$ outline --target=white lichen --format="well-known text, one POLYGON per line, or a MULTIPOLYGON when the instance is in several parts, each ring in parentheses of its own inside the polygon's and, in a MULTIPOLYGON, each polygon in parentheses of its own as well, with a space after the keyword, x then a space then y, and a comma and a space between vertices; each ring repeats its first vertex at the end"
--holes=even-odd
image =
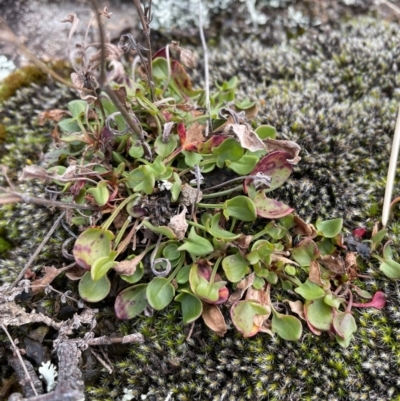
POLYGON ((55 379, 58 375, 56 368, 51 362, 50 360, 45 363, 43 361, 42 363, 38 370, 40 374, 39 378, 45 381, 46 385, 46 390, 48 393, 54 390, 55 387, 57 383, 55 379))

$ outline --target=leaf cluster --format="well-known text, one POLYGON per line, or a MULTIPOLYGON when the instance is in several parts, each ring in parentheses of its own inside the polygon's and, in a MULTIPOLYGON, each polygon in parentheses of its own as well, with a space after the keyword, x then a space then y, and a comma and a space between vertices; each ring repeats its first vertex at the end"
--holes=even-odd
MULTIPOLYGON (((206 325, 221 337, 226 333, 225 311, 229 311, 234 326, 246 338, 262 331, 294 342, 301 337, 303 319, 314 334, 329 333, 344 347, 348 346, 357 328, 352 312, 352 306, 384 307, 384 295, 378 291, 373 297, 356 284, 365 267, 361 257, 377 251, 386 231, 375 232, 370 248, 356 236, 352 237, 354 252, 344 242, 341 219, 316 222, 315 226, 307 223, 293 213, 293 208, 270 196, 273 190, 283 185, 300 159, 300 148, 296 143, 276 139, 276 130, 270 126, 257 126, 253 121, 259 107, 249 100, 235 102, 236 79, 225 82, 206 100, 204 90, 194 89, 186 69, 193 64, 193 55, 174 42, 155 53, 148 66, 144 60, 135 72, 137 78, 133 79, 121 71, 110 82, 113 97, 117 98, 122 108, 100 89, 89 64, 74 72, 75 83, 80 85, 82 99, 69 102, 68 117, 60 120, 53 134, 57 147, 45 154, 45 161, 52 166, 46 170, 38 168, 33 176, 59 185, 61 202, 95 205, 97 210, 74 211, 69 216, 69 223, 82 231, 75 241, 72 254, 78 268, 66 275, 79 281, 79 294, 88 302, 102 301, 117 287, 114 309, 118 319, 130 319, 140 314, 161 310, 174 301, 180 304, 184 323, 189 324, 202 317, 206 325), (373 300, 365 304, 353 303, 354 296, 373 300), (148 71, 152 71, 150 84, 148 71)), ((383 247, 383 257, 375 255, 381 262, 382 273, 398 279, 400 269, 391 252, 390 245, 383 247)), ((107 53, 110 64, 133 44, 124 37, 118 50, 110 45, 107 53)), ((140 52, 141 47, 136 44, 135 51, 140 52)))

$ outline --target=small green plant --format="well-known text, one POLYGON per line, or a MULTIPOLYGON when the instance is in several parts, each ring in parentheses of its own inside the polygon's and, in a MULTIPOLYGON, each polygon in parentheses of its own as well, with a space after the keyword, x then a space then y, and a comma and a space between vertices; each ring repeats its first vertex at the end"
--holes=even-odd
POLYGON ((192 53, 173 43, 155 53, 148 63, 141 54, 142 48, 130 35, 123 35, 119 47, 106 43, 103 61, 100 50, 91 58, 85 53, 92 45, 83 44, 73 56, 73 83, 80 88, 81 99, 68 103, 69 117, 59 121, 55 138, 58 146, 46 154, 45 161, 52 166, 46 170, 38 167, 27 169, 24 175, 52 181, 61 187, 61 201, 67 204, 88 204, 93 210, 72 210, 67 219, 82 231, 74 243, 72 254, 79 269, 66 275, 79 281, 79 293, 86 302, 99 302, 107 297, 112 288, 117 290, 114 308, 118 319, 130 319, 142 313, 162 310, 174 301, 180 304, 184 323, 191 323, 202 317, 206 325, 221 337, 228 330, 225 319, 228 311, 234 326, 245 337, 251 337, 261 331, 292 342, 301 339, 303 319, 314 334, 329 333, 344 347, 348 346, 357 328, 352 312, 353 307, 383 307, 386 299, 381 291, 371 294, 362 289, 361 282, 370 254, 381 262, 380 269, 388 278, 400 277, 400 265, 394 261, 389 243, 383 247, 383 257, 379 253, 386 230, 374 233, 369 245, 359 239, 366 234, 357 231, 345 241, 342 218, 308 224, 293 213, 294 209, 271 196, 272 191, 283 185, 299 160, 300 147, 296 143, 276 139, 276 130, 270 126, 256 126, 253 120, 257 113, 257 104, 248 100, 235 103, 236 78, 224 83, 207 100, 203 89, 194 89, 186 69, 194 65, 192 53), (118 59, 133 48, 143 63, 136 71, 137 79, 128 78, 118 59), (112 95, 105 95, 93 72, 104 62, 112 95), (364 304, 354 302, 354 297, 371 300, 364 304), (112 97, 119 99, 117 106, 112 97))

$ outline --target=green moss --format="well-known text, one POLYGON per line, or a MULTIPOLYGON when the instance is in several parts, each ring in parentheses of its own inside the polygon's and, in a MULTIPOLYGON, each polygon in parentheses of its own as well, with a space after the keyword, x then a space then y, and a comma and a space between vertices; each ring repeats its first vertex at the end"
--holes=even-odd
MULTIPOLYGON (((4 80, 0 82, 0 102, 8 99, 16 94, 17 90, 29 86, 33 83, 40 85, 46 84, 48 80, 48 76, 46 72, 34 65, 27 65, 9 74, 4 80)), ((71 68, 63 61, 61 60, 46 64, 48 67, 64 77, 68 76, 71 68)))

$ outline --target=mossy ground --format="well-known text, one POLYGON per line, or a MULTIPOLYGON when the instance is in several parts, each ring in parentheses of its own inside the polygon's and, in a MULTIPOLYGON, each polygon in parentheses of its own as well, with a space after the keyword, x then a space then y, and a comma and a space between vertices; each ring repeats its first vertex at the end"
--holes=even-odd
MULTIPOLYGON (((263 104, 259 121, 276 126, 280 137, 297 141, 303 148, 303 159, 289 183, 280 193, 304 218, 327 217, 344 217, 348 228, 360 223, 372 224, 379 216, 391 139, 400 95, 398 90, 400 59, 398 26, 370 20, 359 20, 344 24, 341 28, 309 33, 281 47, 266 50, 255 40, 235 44, 227 42, 211 52, 213 76, 220 79, 238 75, 241 81, 241 95, 259 99, 263 104)), ((380 312, 370 309, 355 314, 359 330, 347 351, 326 336, 316 337, 307 332, 299 343, 290 343, 261 334, 251 339, 242 339, 231 329, 223 340, 207 331, 200 323, 196 324, 190 339, 186 340, 190 328, 180 323, 180 313, 172 307, 151 317, 141 317, 132 321, 115 322, 112 309, 103 309, 99 315, 99 329, 105 334, 140 332, 147 338, 145 344, 130 346, 123 357, 109 349, 116 372, 110 375, 104 372, 101 379, 87 388, 90 400, 114 400, 122 398, 123 388, 130 388, 137 401, 146 394, 148 400, 164 401, 170 392, 175 400, 400 400, 400 309, 398 284, 376 275, 366 283, 367 290, 384 290, 388 299, 388 306, 380 312)), ((52 223, 53 217, 47 210, 24 206, 11 209, 0 208, 0 219, 9 222, 7 230, 20 239, 21 247, 6 259, 0 260, 1 281, 10 281, 40 237, 52 223), (38 236, 29 235, 27 228, 32 226, 37 221, 38 236)), ((27 119, 34 109, 31 102, 23 119, 16 110, 15 125, 20 124, 29 132, 15 129, 26 141, 17 139, 0 162, 10 165, 12 169, 19 168, 38 151, 31 152, 27 140, 38 140, 37 129, 27 119)), ((47 258, 56 257, 63 235, 61 234, 47 258)), ((400 228, 395 221, 390 229, 398 244, 400 228)), ((58 89, 48 93, 49 98, 67 95, 58 89)), ((3 103, 3 112, 11 113, 13 103, 3 103)), ((19 102, 26 101, 26 94, 21 93, 19 102)), ((33 87, 33 93, 42 93, 40 89, 33 87)), ((36 145, 42 150, 44 141, 36 145)))

